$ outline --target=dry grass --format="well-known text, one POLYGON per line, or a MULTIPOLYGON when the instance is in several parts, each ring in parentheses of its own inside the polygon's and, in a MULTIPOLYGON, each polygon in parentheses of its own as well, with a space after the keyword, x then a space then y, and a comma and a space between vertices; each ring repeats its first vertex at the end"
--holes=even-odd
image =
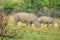
MULTIPOLYGON (((14 16, 11 15, 9 20, 9 24, 7 25, 7 29, 8 29, 8 34, 10 34, 10 35, 15 35, 14 37, 16 37, 17 39, 14 39, 14 38, 6 38, 4 40, 9 39, 9 40, 60 40, 60 29, 58 28, 58 24, 57 23, 55 23, 55 27, 51 28, 50 27, 46 27, 47 26, 42 24, 42 27, 41 28, 36 28, 36 27, 34 27, 34 24, 32 25, 32 27, 30 27, 23 23, 20 22, 18 22, 18 27, 15 27, 13 26, 14 19, 13 18, 14 16)), ((59 22, 60 19, 57 18, 54 19, 59 22)), ((60 23, 59 24, 60 24, 60 23)))
MULTIPOLYGON (((55 25, 54 23, 55 27, 58 27, 60 24, 60 19, 58 18, 54 18, 56 22, 55 21, 55 25)), ((8 24, 12 24, 14 21, 14 17, 13 19, 14 15, 15 14, 9 16, 9 21, 10 23, 8 24)), ((25 25, 25 23, 19 22, 18 21, 18 26, 23 25, 25 25)), ((43 27, 47 25, 42 24, 43 27)), ((31 26, 34 27, 34 24, 31 26)))

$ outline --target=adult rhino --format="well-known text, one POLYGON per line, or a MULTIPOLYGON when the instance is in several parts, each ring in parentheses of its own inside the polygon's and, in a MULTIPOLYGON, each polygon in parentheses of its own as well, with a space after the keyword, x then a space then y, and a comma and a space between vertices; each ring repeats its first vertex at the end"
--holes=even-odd
POLYGON ((38 18, 39 19, 35 21, 35 25, 36 27, 41 26, 41 23, 46 24, 47 24, 47 28, 50 23, 52 27, 53 25, 54 27, 55 20, 51 17, 46 16, 42 16, 38 18))
POLYGON ((19 23, 19 21, 28 25, 29 23, 31 28, 31 26, 35 21, 37 18, 38 17, 33 14, 35 13, 16 13, 14 17, 14 24, 16 27, 17 23, 18 21, 19 23))

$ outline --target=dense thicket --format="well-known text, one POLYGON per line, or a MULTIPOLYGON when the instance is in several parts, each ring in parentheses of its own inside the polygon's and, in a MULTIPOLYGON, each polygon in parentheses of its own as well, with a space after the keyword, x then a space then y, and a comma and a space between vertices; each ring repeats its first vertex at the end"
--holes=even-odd
POLYGON ((6 12, 11 12, 13 10, 16 12, 39 12, 40 11, 44 13, 45 12, 50 9, 53 9, 54 13, 55 14, 56 14, 60 15, 59 12, 60 14, 59 9, 60 11, 60 0, 17 0, 19 1, 15 0, 0 0, 0 5, 4 8, 2 9, 6 12))

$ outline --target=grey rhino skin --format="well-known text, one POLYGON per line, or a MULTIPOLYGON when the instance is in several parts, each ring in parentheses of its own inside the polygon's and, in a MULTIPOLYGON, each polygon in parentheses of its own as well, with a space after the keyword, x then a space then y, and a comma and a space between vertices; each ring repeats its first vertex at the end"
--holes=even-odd
POLYGON ((14 21, 15 19, 14 23, 15 27, 17 25, 17 21, 18 23, 19 21, 28 25, 29 23, 31 28, 31 26, 37 18, 33 13, 16 13, 14 17, 14 21))
POLYGON ((46 16, 42 16, 38 18, 38 22, 36 19, 35 23, 36 22, 35 26, 37 27, 41 26, 41 23, 46 24, 47 24, 47 28, 50 23, 52 27, 53 25, 54 27, 55 20, 51 17, 46 16))

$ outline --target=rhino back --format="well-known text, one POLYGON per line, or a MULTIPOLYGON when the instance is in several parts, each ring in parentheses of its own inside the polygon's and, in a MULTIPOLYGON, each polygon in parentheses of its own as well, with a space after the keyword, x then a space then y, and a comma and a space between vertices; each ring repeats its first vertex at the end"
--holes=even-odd
POLYGON ((48 23, 52 22, 52 18, 50 17, 43 16, 39 18, 39 21, 41 21, 45 23, 48 22, 48 23))

